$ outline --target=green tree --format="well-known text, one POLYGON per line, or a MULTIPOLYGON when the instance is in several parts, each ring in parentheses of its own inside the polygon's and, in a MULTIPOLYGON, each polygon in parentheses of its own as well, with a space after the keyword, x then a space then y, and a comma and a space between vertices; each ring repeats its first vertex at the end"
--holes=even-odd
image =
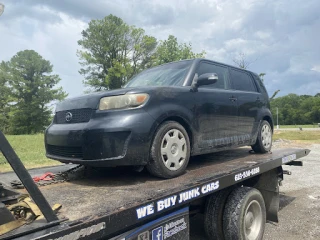
POLYGON ((289 94, 282 97, 275 98, 271 103, 271 107, 273 115, 276 116, 276 109, 279 108, 279 124, 312 124, 320 122, 320 98, 316 96, 304 95, 289 94))
POLYGON ((157 41, 155 37, 145 35, 145 34, 144 30, 140 28, 136 28, 132 27, 131 35, 132 37, 132 58, 131 56, 132 69, 131 73, 128 75, 128 79, 135 75, 141 71, 152 66, 152 59, 157 45, 157 41))
POLYGON ((11 102, 10 106, 11 110, 9 115, 10 121, 10 133, 15 134, 31 134, 40 132, 50 123, 51 115, 51 110, 48 106, 49 103, 55 100, 63 100, 68 95, 60 88, 55 88, 56 85, 60 80, 59 76, 51 73, 53 67, 50 62, 44 59, 36 52, 32 50, 25 50, 19 52, 7 62, 2 62, 0 66, 1 81, 5 82, 10 90, 10 94, 7 95, 7 105, 11 102))
POLYGON ((177 38, 172 35, 169 35, 168 39, 160 42, 158 46, 154 55, 153 62, 154 66, 162 64, 185 59, 200 58, 201 58, 205 57, 206 53, 207 52, 203 51, 200 53, 195 53, 192 51, 192 47, 191 43, 186 44, 186 43, 179 44, 177 38))
POLYGON ((124 85, 129 78, 146 67, 157 43, 155 38, 150 36, 145 35, 144 30, 127 24, 120 18, 112 15, 108 15, 104 19, 98 20, 92 20, 86 30, 82 31, 82 39, 77 42, 83 48, 77 52, 82 66, 79 72, 85 77, 84 84, 96 91, 118 88, 124 85))
POLYGON ((8 80, 6 77, 7 68, 4 62, 1 62, 0 65, 0 124, 0 130, 5 133, 7 132, 9 125, 9 115, 11 106, 10 103, 12 101, 11 94, 11 90, 9 85, 8 80))
POLYGON ((265 77, 266 73, 260 73, 259 76, 262 81, 263 83, 264 81, 264 75, 265 77))
POLYGON ((270 98, 270 100, 273 100, 280 91, 279 89, 275 91, 270 98))

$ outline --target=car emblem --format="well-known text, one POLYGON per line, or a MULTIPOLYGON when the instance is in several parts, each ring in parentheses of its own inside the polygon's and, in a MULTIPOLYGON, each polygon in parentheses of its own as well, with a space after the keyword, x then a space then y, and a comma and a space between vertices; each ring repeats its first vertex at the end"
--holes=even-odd
POLYGON ((72 119, 72 113, 71 112, 67 112, 65 118, 67 122, 70 122, 72 119))

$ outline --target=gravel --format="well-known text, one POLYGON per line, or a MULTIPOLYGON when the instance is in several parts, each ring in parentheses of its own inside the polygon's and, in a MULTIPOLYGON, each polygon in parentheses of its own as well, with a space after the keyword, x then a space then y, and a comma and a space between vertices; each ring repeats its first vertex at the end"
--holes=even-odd
POLYGON ((309 155, 304 158, 304 167, 285 166, 284 169, 291 171, 293 175, 285 175, 284 178, 283 185, 280 189, 281 195, 279 218, 279 224, 267 224, 265 232, 265 240, 274 240, 278 239, 289 240, 312 239, 320 239, 320 144, 315 144, 307 147, 312 150, 309 155))

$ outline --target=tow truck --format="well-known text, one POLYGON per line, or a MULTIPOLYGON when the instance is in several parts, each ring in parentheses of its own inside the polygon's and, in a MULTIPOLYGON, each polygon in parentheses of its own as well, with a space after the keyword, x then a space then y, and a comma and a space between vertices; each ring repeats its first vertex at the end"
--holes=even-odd
MULTIPOLYGON (((5 184, 0 184, 0 239, 53 239, 57 240, 72 239, 152 240, 175 239, 189 240, 190 217, 198 213, 204 213, 204 228, 209 239, 262 239, 266 221, 278 222, 279 198, 279 187, 285 173, 290 174, 282 169, 282 165, 302 166, 301 158, 309 154, 310 150, 306 149, 278 149, 266 154, 253 154, 246 148, 195 157, 191 161, 186 173, 182 176, 172 179, 160 180, 150 176, 146 173, 135 173, 121 169, 90 170, 76 166, 62 165, 63 172, 58 175, 66 177, 67 181, 56 181, 55 184, 39 187, 24 166, 2 132, 0 132, 0 150, 20 180, 26 191, 18 191, 5 184), (77 176, 70 181, 70 174, 77 176), (75 174, 81 168, 81 174, 75 174), (62 205, 62 212, 57 213, 62 205), (56 202, 61 203, 51 207, 56 202)), ((0 3, 0 16, 4 9, 4 5, 0 3)))
MULTIPOLYGON (((125 239, 136 240, 189 239, 190 218, 198 213, 204 214, 204 227, 209 239, 262 239, 266 221, 278 222, 279 196, 279 188, 284 174, 291 174, 282 169, 282 165, 289 165, 302 166, 301 158, 309 154, 310 150, 306 149, 276 149, 269 153, 263 154, 250 153, 249 148, 243 148, 195 157, 191 159, 190 164, 185 174, 177 178, 164 180, 156 178, 144 172, 135 172, 122 168, 90 169, 81 170, 81 174, 71 180, 39 187, 34 181, 9 143, 3 133, 0 132, 0 149, 27 191, 15 190, 7 185, 0 185, 0 239, 125 239), (33 211, 34 218, 31 222, 19 220, 10 206, 19 206, 19 199, 26 191, 38 209, 33 211), (63 206, 59 213, 50 206, 57 202, 63 206)), ((66 173, 76 173, 80 167, 66 164, 58 167, 64 169, 66 173)), ((27 214, 22 214, 22 218, 27 218, 27 214)))

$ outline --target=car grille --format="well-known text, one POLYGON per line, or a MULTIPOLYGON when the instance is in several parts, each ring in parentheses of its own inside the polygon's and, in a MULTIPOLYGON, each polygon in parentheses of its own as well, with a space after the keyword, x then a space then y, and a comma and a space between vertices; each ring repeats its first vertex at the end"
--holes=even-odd
POLYGON ((55 118, 55 123, 59 124, 76 123, 88 122, 90 119, 93 112, 93 109, 83 108, 85 109, 76 109, 64 111, 57 112, 55 118))
POLYGON ((73 158, 82 159, 83 157, 82 147, 69 147, 61 146, 47 145, 47 152, 48 154, 57 156, 64 157, 73 158))

